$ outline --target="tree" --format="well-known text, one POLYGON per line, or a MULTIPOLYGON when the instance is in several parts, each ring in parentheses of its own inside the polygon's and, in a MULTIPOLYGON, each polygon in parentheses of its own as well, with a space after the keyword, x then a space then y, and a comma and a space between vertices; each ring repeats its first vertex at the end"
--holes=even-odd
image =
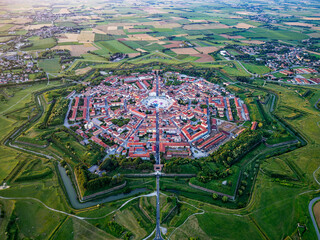
POLYGON ((218 197, 219 197, 217 193, 213 193, 212 197, 213 197, 214 200, 218 199, 218 197))
POLYGON ((228 201, 228 197, 227 196, 223 196, 222 199, 223 202, 227 202, 228 201))

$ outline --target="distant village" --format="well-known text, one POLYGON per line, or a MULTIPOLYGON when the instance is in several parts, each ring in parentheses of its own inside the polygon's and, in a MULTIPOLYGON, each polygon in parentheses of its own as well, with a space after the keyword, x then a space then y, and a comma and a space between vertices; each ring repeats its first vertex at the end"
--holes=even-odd
MULTIPOLYGON (((108 154, 126 155, 126 157, 148 159, 156 152, 156 109, 159 109, 159 117, 160 151, 164 158, 181 157, 189 158, 205 156, 216 149, 225 142, 238 135, 245 129, 241 124, 250 120, 249 113, 246 104, 225 89, 216 84, 211 83, 202 78, 197 78, 184 75, 177 72, 167 72, 162 74, 158 88, 160 95, 156 96, 155 74, 153 72, 146 74, 135 73, 130 76, 107 76, 98 86, 88 86, 82 93, 72 92, 66 97, 71 99, 64 125, 73 130, 83 138, 82 144, 87 144, 91 141, 103 147, 108 154)), ((256 122, 251 129, 256 129, 256 122)))
POLYGON ((253 56, 249 59, 251 60, 259 62, 270 68, 273 71, 264 75, 270 80, 276 80, 285 81, 289 83, 298 84, 320 84, 320 78, 311 75, 314 75, 318 76, 318 70, 316 70, 320 65, 320 61, 311 55, 313 53, 303 48, 292 46, 285 45, 273 42, 269 42, 264 44, 259 45, 237 46, 235 48, 240 51, 247 55, 253 56), (280 73, 283 77, 287 77, 286 79, 282 79, 282 77, 277 76, 276 73, 280 73), (307 76, 303 75, 307 74, 307 76))

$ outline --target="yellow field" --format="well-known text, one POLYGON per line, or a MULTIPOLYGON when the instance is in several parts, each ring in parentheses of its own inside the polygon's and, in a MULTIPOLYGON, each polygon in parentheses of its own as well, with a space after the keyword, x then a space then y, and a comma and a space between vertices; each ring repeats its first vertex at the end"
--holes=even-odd
POLYGON ((191 54, 191 56, 199 57, 199 59, 195 60, 195 62, 199 62, 200 63, 205 62, 209 62, 213 61, 213 59, 210 55, 206 54, 191 54))
POLYGON ((314 205, 313 210, 317 223, 318 227, 320 228, 320 202, 318 202, 314 205))
POLYGON ((238 24, 233 27, 235 27, 240 29, 244 29, 255 28, 257 27, 249 24, 243 23, 238 23, 238 24))
POLYGON ((319 21, 320 19, 320 17, 304 17, 301 19, 308 20, 312 20, 319 21))
POLYGON ((54 14, 69 14, 70 12, 67 8, 63 8, 59 10, 60 11, 54 14))
POLYGON ((35 30, 39 29, 43 27, 50 27, 54 25, 51 24, 38 24, 34 25, 29 25, 24 27, 25 30, 35 30))
POLYGON ((241 41, 241 42, 249 44, 264 44, 265 42, 264 41, 254 40, 245 40, 241 41))
POLYGON ((306 27, 310 27, 315 26, 313 24, 298 22, 284 22, 284 24, 291 26, 297 26, 306 27))
POLYGON ((17 17, 19 18, 14 18, 10 19, 12 20, 12 23, 17 24, 24 24, 32 22, 32 19, 23 17, 17 17))
POLYGON ((82 75, 90 71, 92 68, 88 66, 88 67, 80 69, 75 70, 75 74, 78 75, 82 75))
POLYGON ((142 54, 138 53, 129 53, 128 56, 130 58, 136 57, 142 54))
POLYGON ((55 49, 60 50, 67 49, 65 50, 70 50, 71 54, 71 56, 79 56, 88 52, 88 51, 92 51, 97 50, 99 49, 97 48, 91 44, 85 44, 81 45, 72 45, 60 46, 56 46, 53 48, 51 49, 55 50, 55 49))
POLYGON ((207 54, 220 50, 219 49, 218 47, 197 47, 196 50, 200 52, 200 53, 207 54))
POLYGON ((95 35, 96 34, 91 31, 81 31, 78 37, 78 42, 81 43, 90 43, 94 42, 95 35))
POLYGON ((221 36, 228 39, 244 39, 244 37, 239 35, 233 36, 232 36, 225 34, 220 34, 220 36, 221 36))
POLYGON ((199 54, 199 52, 192 48, 172 48, 174 49, 170 49, 177 54, 190 54, 188 55, 195 54, 199 54))
POLYGON ((257 14, 253 12, 243 11, 240 11, 236 12, 237 14, 244 15, 255 15, 257 14))
POLYGON ((156 28, 178 28, 182 26, 178 23, 171 23, 161 22, 157 23, 158 22, 151 24, 156 28))
POLYGON ((144 11, 150 14, 161 14, 168 13, 160 9, 156 8, 145 8, 144 11))
POLYGON ((128 39, 132 41, 158 41, 159 39, 160 38, 156 38, 151 36, 147 34, 137 34, 133 35, 128 35, 128 39))
POLYGON ((65 33, 58 37, 58 41, 59 43, 64 42, 78 42, 78 40, 79 34, 67 33, 65 33))
POLYGON ((199 19, 198 20, 194 19, 189 19, 190 22, 195 23, 207 23, 208 21, 207 20, 199 19))
POLYGON ((210 24, 195 24, 185 25, 183 28, 183 29, 188 30, 198 30, 215 29, 224 29, 229 28, 231 27, 224 24, 218 23, 212 23, 210 24))

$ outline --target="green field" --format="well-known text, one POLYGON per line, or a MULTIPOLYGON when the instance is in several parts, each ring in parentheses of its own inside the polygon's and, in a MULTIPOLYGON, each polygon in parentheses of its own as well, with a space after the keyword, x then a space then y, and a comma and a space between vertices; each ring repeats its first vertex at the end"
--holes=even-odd
POLYGON ((138 52, 126 46, 120 42, 116 40, 112 40, 108 41, 102 41, 98 43, 101 45, 112 53, 134 53, 138 52))
MULTIPOLYGON (((37 113, 30 110, 36 105, 30 105, 29 107, 25 107, 32 99, 32 92, 51 87, 46 84, 35 84, 30 86, 26 88, 21 87, 15 88, 7 88, 0 89, 5 92, 13 97, 7 98, 7 102, 3 103, 3 101, 0 106, 0 136, 1 142, 5 136, 6 136, 15 128, 19 126, 31 116, 37 113)), ((0 180, 4 179, 12 170, 19 161, 26 158, 25 154, 2 145, 1 144, 0 149, 3 154, 0 157, 1 158, 0 165, 0 180)), ((57 85, 57 82, 53 82, 51 86, 57 85)))
POLYGON ((225 65, 222 69, 222 71, 226 73, 230 76, 245 76, 247 77, 252 76, 244 70, 237 62, 230 62, 229 64, 225 65))
POLYGON ((270 72, 271 70, 267 67, 263 65, 257 65, 255 64, 242 62, 243 66, 250 72, 254 74, 264 74, 270 72))
POLYGON ((56 45, 56 41, 52 38, 41 39, 38 37, 31 37, 28 39, 32 46, 24 48, 23 50, 25 51, 40 50, 41 50, 54 47, 56 45))
POLYGON ((56 73, 60 72, 61 68, 59 60, 61 59, 57 58, 52 58, 54 59, 50 59, 40 60, 38 66, 44 70, 46 72, 52 73, 56 73))
POLYGON ((261 28, 253 28, 255 29, 251 29, 244 32, 239 33, 240 35, 245 37, 248 38, 252 38, 259 39, 259 38, 263 39, 267 39, 286 40, 291 40, 289 41, 297 40, 301 40, 309 38, 309 36, 304 34, 286 30, 272 30, 261 28))

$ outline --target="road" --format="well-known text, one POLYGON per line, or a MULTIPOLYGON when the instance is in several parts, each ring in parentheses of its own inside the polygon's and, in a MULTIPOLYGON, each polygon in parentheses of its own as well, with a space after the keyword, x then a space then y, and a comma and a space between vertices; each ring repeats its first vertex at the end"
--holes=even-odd
MULTIPOLYGON (((156 194, 156 198, 157 196, 156 203, 156 227, 155 240, 162 240, 163 238, 161 237, 160 220, 160 175, 156 175, 156 189, 157 187, 156 194)), ((159 110, 157 107, 156 112, 156 164, 161 164, 160 153, 160 145, 159 126, 159 110)), ((158 73, 157 71, 156 82, 156 93, 158 97, 159 95, 159 78, 158 73)))
POLYGON ((155 240, 162 240, 163 238, 161 237, 160 220, 160 177, 158 174, 156 177, 157 190, 156 191, 157 204, 156 209, 157 209, 156 216, 156 227, 155 240))
MULTIPOLYGON (((109 108, 107 100, 107 96, 105 99, 105 104, 106 116, 109 116, 109 111, 108 110, 109 108)), ((88 110, 88 112, 89 112, 89 111, 88 110)))
POLYGON ((208 131, 209 135, 211 132, 211 124, 210 113, 210 109, 209 100, 207 97, 206 101, 207 105, 207 119, 208 131))
POLYGON ((157 70, 156 77, 156 96, 159 96, 159 79, 158 72, 157 70))

